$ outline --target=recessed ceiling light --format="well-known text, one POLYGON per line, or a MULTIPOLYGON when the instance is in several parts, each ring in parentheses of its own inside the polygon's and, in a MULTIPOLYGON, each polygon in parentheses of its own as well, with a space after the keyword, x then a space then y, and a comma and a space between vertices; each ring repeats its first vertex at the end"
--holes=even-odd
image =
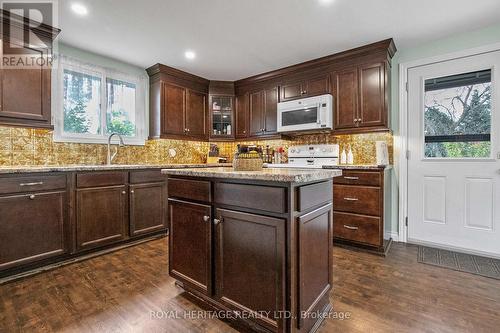
POLYGON ((83 5, 79 3, 74 3, 71 5, 71 9, 77 14, 81 16, 84 16, 88 14, 88 9, 83 5))
POLYGON ((332 4, 335 0, 318 0, 320 4, 324 5, 328 5, 332 4))
POLYGON ((187 59, 192 60, 196 57, 196 54, 192 51, 189 50, 184 53, 186 54, 184 54, 187 59))

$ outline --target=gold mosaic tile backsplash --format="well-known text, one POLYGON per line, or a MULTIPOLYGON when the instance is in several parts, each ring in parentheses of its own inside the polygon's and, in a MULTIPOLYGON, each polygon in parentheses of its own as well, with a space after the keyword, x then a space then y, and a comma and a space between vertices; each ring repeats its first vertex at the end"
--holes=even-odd
MULTIPOLYGON (((57 143, 52 140, 52 131, 40 129, 18 128, 4 127, 0 126, 0 166, 31 166, 85 164, 104 164, 106 160, 106 145, 97 144, 57 143)), ((308 135, 289 140, 252 141, 235 143, 231 142, 222 142, 218 143, 221 155, 232 159, 237 144, 251 144, 268 145, 272 148, 281 147, 287 149, 290 145, 336 143, 340 145, 340 149, 352 147, 355 164, 372 164, 376 163, 375 154, 375 141, 388 141, 391 164, 393 160, 393 139, 391 134, 387 133, 371 134, 345 135, 336 136, 328 134, 308 135)), ((114 163, 119 164, 163 164, 186 163, 205 163, 210 143, 176 140, 148 140, 144 146, 128 146, 120 148, 114 163), (172 147, 177 153, 173 159, 168 152, 172 147)))

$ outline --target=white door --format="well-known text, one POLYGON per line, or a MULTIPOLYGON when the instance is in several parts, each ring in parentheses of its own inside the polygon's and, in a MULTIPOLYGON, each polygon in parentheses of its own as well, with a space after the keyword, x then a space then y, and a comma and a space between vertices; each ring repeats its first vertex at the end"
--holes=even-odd
POLYGON ((408 242, 431 245, 474 253, 500 256, 500 177, 499 144, 500 106, 499 102, 500 74, 500 52, 497 51, 408 69, 408 147, 409 151, 408 172, 408 242))

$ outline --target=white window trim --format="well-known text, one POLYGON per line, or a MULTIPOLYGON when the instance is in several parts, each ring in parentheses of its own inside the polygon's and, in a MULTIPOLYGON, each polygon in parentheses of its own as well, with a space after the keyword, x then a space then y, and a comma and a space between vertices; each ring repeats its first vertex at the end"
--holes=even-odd
POLYGON ((63 96, 64 82, 63 77, 64 69, 80 72, 96 76, 101 78, 101 123, 105 124, 107 99, 106 92, 107 87, 106 78, 125 81, 136 85, 136 102, 135 115, 136 137, 130 137, 124 136, 123 138, 126 145, 145 145, 148 133, 145 125, 146 99, 146 78, 136 75, 132 75, 120 72, 107 68, 89 63, 62 55, 58 55, 55 77, 56 84, 54 88, 55 93, 53 96, 54 105, 53 120, 54 127, 53 138, 54 142, 75 143, 100 144, 107 144, 108 136, 105 134, 100 135, 86 134, 76 134, 64 133, 63 129, 64 109, 63 96))

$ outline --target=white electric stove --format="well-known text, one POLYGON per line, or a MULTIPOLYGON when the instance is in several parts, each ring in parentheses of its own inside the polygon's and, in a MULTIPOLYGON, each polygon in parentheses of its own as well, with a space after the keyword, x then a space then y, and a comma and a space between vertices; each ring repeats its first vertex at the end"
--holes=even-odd
POLYGON ((288 153, 288 163, 280 164, 268 164, 267 167, 272 168, 315 168, 320 169, 324 166, 337 166, 339 163, 339 145, 331 144, 325 144, 321 145, 312 145, 290 146, 288 153))

